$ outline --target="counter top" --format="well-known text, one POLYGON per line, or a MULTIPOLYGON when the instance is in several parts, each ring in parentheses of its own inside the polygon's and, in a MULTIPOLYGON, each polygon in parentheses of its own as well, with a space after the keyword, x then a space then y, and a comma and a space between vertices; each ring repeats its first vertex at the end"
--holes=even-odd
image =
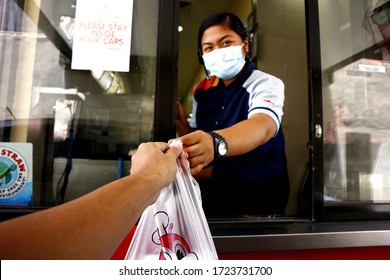
POLYGON ((255 219, 223 221, 209 221, 210 229, 218 252, 250 252, 271 251, 312 249, 335 248, 368 247, 379 246, 390 246, 390 220, 368 221, 322 222, 313 222, 305 220, 295 220, 263 219, 255 219))

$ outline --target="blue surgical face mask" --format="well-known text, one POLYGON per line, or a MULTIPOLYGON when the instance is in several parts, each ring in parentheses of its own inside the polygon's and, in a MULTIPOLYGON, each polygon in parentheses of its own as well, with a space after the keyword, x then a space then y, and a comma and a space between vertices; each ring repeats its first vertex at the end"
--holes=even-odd
POLYGON ((241 50, 244 44, 240 46, 232 46, 224 48, 219 48, 212 51, 208 53, 203 54, 202 58, 204 62, 205 68, 209 71, 211 75, 214 75, 222 79, 230 79, 236 76, 240 72, 244 65, 245 61, 241 50))

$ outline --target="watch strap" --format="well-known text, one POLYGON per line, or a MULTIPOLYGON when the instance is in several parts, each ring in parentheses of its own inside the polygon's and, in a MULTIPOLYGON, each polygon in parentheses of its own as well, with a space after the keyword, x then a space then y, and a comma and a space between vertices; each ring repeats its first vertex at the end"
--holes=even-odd
POLYGON ((225 142, 225 143, 227 147, 227 143, 225 138, 219 134, 213 131, 209 131, 211 132, 207 132, 214 138, 214 144, 213 142, 214 148, 214 158, 211 164, 215 163, 214 162, 222 159, 225 158, 226 155, 222 156, 219 154, 217 145, 218 145, 219 142, 225 142))

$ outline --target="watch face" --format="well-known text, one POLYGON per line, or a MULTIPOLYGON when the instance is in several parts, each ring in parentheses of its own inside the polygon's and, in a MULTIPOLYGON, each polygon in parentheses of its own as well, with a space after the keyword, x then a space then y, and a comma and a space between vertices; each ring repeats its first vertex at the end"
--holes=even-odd
POLYGON ((220 142, 218 146, 218 152, 221 156, 225 156, 227 153, 227 147, 226 143, 222 142, 220 142))

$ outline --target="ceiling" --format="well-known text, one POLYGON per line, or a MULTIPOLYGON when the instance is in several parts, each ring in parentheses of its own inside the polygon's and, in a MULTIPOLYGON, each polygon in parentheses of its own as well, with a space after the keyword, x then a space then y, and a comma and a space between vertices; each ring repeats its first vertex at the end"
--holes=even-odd
POLYGON ((199 26, 205 17, 219 11, 227 11, 232 1, 233 0, 184 0, 180 2, 180 24, 183 28, 183 31, 179 33, 179 47, 178 78, 178 93, 179 97, 184 98, 189 89, 192 85, 194 79, 200 68, 201 68, 197 58, 197 35, 199 26))

